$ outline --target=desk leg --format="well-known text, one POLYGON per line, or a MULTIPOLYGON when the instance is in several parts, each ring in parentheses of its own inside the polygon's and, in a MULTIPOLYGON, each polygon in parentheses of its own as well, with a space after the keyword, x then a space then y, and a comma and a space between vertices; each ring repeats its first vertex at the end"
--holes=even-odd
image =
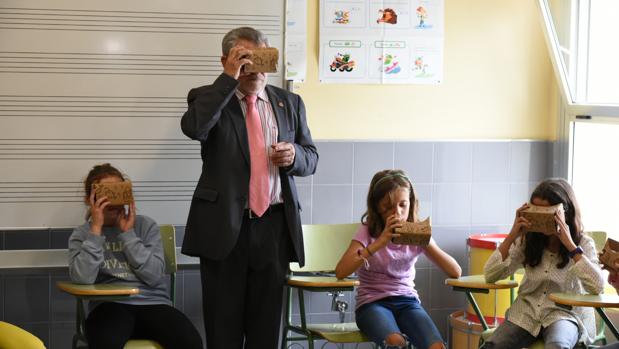
POLYGON ((615 337, 617 339, 619 339, 619 332, 615 326, 613 324, 605 313, 603 309, 604 308, 595 308, 598 313, 615 337))
POLYGON ((465 293, 476 314, 478 317, 484 330, 488 330, 489 328, 488 324, 486 323, 485 319, 478 306, 471 292, 467 291, 465 293))

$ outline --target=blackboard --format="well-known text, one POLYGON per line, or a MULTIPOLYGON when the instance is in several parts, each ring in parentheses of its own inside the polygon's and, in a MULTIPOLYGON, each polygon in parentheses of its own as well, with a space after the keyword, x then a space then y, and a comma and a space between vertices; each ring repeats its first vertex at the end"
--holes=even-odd
MULTIPOLYGON (((154 1, 150 0, 120 1, 42 0, 3 0, 0 4, 0 166, 0 228, 72 227, 84 222, 84 210, 82 180, 94 164, 109 162, 121 169, 132 180, 139 213, 151 216, 159 223, 184 224, 189 204, 201 167, 199 144, 186 138, 180 131, 180 118, 186 108, 186 94, 190 88, 211 83, 220 73, 221 39, 228 30, 241 26, 252 26, 264 32, 274 47, 283 48, 284 3, 276 1, 217 0, 154 1)), ((282 73, 270 74, 269 83, 282 86, 282 73)))

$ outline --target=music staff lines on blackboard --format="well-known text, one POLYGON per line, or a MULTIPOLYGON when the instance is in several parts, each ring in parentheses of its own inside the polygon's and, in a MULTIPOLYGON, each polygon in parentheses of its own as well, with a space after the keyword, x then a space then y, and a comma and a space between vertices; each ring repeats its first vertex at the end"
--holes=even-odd
POLYGON ((221 68, 221 64, 218 56, 141 54, 106 54, 71 52, 28 52, 0 51, 0 72, 9 73, 51 73, 74 74, 117 74, 140 75, 196 75, 200 76, 219 75, 221 68))
POLYGON ((178 118, 184 111, 186 107, 185 97, 137 97, 65 96, 6 96, 0 95, 0 117, 18 116, 23 117, 140 117, 159 117, 178 118))
MULTIPOLYGON (((33 203, 56 202, 83 202, 83 184, 80 182, 64 183, 30 182, 0 182, 0 203, 33 203)), ((133 181, 133 193, 137 201, 190 201, 196 184, 196 181, 177 182, 179 181, 171 182, 162 181, 158 182, 148 181, 133 181)))
POLYGON ((68 10, 64 9, 0 8, 0 29, 29 29, 52 30, 87 31, 111 31, 134 32, 203 34, 224 34, 231 29, 239 26, 248 25, 256 28, 268 35, 277 35, 281 30, 281 16, 269 15, 245 15, 210 13, 141 12, 133 11, 68 10))
POLYGON ((36 140, 13 140, 1 139, 0 144, 0 159, 7 160, 12 159, 16 160, 33 159, 159 159, 200 159, 199 145, 189 141, 174 140, 170 141, 160 140, 74 140, 58 139, 36 140))

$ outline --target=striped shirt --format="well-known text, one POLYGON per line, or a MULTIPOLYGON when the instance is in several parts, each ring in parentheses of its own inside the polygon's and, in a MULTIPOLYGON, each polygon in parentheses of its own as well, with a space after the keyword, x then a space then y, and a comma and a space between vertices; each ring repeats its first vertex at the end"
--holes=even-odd
MULTIPOLYGON (((578 325, 581 336, 580 340, 586 343, 591 343, 596 334, 596 328, 593 308, 585 307, 574 307, 570 310, 558 306, 547 297, 552 293, 559 292, 575 294, 583 294, 587 293, 598 294, 603 290, 604 282, 598 260, 594 242, 591 237, 583 234, 580 244, 584 252, 583 257, 577 262, 571 259, 564 268, 560 269, 555 266, 560 260, 559 254, 545 249, 540 264, 535 267, 525 266, 525 276, 518 290, 518 296, 506 314, 507 320, 519 326, 536 338, 542 329, 559 320, 569 320, 578 325)), ((497 248, 490 257, 484 266, 484 274, 487 282, 495 282, 511 275, 523 265, 525 247, 520 236, 510 246, 509 253, 505 261, 497 248)))
MULTIPOLYGON (((271 145, 277 144, 278 136, 278 127, 276 118, 265 89, 264 89, 257 95, 256 106, 260 117, 265 144, 265 150, 268 157, 271 151, 271 145)), ((279 167, 274 166, 269 156, 268 161, 269 183, 269 190, 270 204, 283 203, 283 198, 281 192, 281 185, 279 171, 279 167)), ((245 118, 247 111, 247 105, 244 99, 245 95, 237 89, 235 92, 245 118)))

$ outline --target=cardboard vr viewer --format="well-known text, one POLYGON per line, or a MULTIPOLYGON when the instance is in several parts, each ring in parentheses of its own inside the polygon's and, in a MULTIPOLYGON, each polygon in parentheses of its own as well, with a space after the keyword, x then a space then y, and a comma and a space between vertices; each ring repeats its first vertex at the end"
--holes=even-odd
POLYGON ((402 227, 394 229, 396 233, 401 235, 398 237, 394 237, 392 240, 393 243, 400 244, 426 246, 428 245, 431 237, 431 231, 430 216, 423 221, 419 222, 404 222, 402 227))
POLYGON ((616 272, 619 271, 619 242, 615 240, 608 238, 602 251, 599 257, 600 262, 608 269, 616 272))
POLYGON ((109 200, 112 206, 126 205, 130 204, 133 200, 132 185, 128 180, 123 182, 113 183, 101 183, 93 184, 92 187, 95 193, 95 198, 106 196, 109 200))
POLYGON ((254 64, 248 64, 244 65, 244 71, 248 73, 260 72, 267 73, 273 73, 277 72, 277 66, 279 57, 279 53, 277 48, 271 47, 266 48, 260 48, 252 49, 252 54, 248 57, 252 62, 254 64))
POLYGON ((532 225, 525 230, 528 232, 536 232, 547 235, 557 234, 557 224, 554 217, 556 212, 563 211, 563 205, 559 204, 551 206, 537 206, 530 203, 528 208, 522 211, 522 216, 528 220, 532 225))

